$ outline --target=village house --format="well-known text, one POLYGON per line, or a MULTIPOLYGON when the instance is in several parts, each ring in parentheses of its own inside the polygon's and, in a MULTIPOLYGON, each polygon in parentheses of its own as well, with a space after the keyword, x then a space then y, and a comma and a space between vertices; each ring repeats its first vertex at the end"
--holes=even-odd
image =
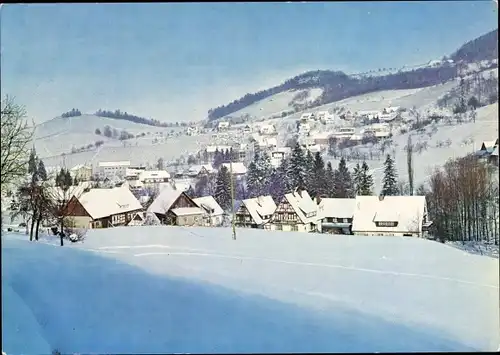
POLYGON ((75 179, 78 181, 90 181, 92 177, 92 167, 81 164, 79 164, 70 169, 70 175, 75 179))
POLYGON ((221 226, 223 222, 224 216, 224 212, 222 208, 212 196, 205 196, 197 198, 193 199, 193 200, 198 206, 204 210, 203 221, 205 226, 210 226, 214 227, 221 226))
POLYGON ((321 198, 318 207, 318 211, 321 221, 322 231, 323 233, 338 234, 351 234, 351 230, 353 219, 355 203, 355 198, 321 198))
POLYGON ((272 135, 276 134, 276 129, 275 125, 271 124, 265 124, 260 127, 259 131, 261 135, 272 135))
POLYGON ((323 146, 328 147, 329 141, 329 140, 332 135, 330 132, 320 132, 322 133, 317 133, 313 135, 312 139, 315 145, 319 145, 323 146))
POLYGON ((495 155, 492 154, 496 151, 496 156, 498 156, 498 139, 494 141, 486 141, 482 142, 480 149, 480 150, 475 153, 475 156, 479 159, 483 161, 486 161, 494 163, 495 161, 495 155))
POLYGON ((259 197, 243 200, 235 215, 235 226, 238 227, 247 228, 270 229, 269 222, 273 214, 276 209, 276 205, 271 196, 259 196, 259 197))
POLYGON ((428 219, 426 199, 424 196, 356 196, 355 201, 352 230, 353 235, 374 236, 402 236, 425 237, 432 222, 428 219))
POLYGON ((119 187, 113 188, 103 188, 87 189, 80 195, 74 195, 69 201, 64 211, 64 215, 69 217, 71 225, 77 228, 106 228, 126 225, 132 220, 136 213, 141 211, 142 207, 140 203, 128 188, 119 187))
POLYGON ((271 152, 270 157, 271 161, 271 165, 276 168, 280 166, 283 161, 291 155, 292 149, 289 147, 278 147, 280 148, 276 148, 272 151, 271 152))
POLYGON ((165 188, 161 189, 157 197, 156 197, 148 208, 147 211, 155 214, 162 224, 182 226, 199 226, 203 225, 203 219, 204 211, 183 191, 166 186, 165 188))
POLYGON ((348 139, 353 135, 355 134, 355 128, 353 127, 341 127, 332 132, 331 136, 332 138, 341 139, 348 139))
POLYGON ((248 134, 252 132, 252 130, 250 126, 250 124, 249 126, 248 124, 244 126, 243 129, 243 133, 244 133, 248 134))
POLYGON ((130 161, 118 161, 114 162, 98 162, 98 171, 99 177, 103 179, 107 177, 107 178, 111 178, 116 176, 121 177, 125 177, 127 168, 131 167, 130 161))
POLYGON ((230 123, 228 122, 219 122, 217 127, 218 129, 218 131, 227 131, 229 129, 230 125, 230 123))
POLYGON ((211 164, 205 164, 201 165, 196 165, 189 167, 185 175, 189 177, 195 178, 200 177, 204 175, 209 175, 214 173, 215 171, 211 164))
POLYGON ((273 230, 291 231, 306 232, 321 232, 321 218, 318 214, 319 209, 317 203, 310 196, 306 190, 297 189, 291 193, 286 194, 278 205, 270 221, 270 229, 273 230))
POLYGON ((247 173, 247 169, 243 163, 241 162, 234 162, 231 164, 232 163, 224 163, 221 165, 228 169, 228 170, 230 173, 232 169, 232 174, 235 176, 243 176, 247 173))
POLYGON ((196 126, 192 127, 187 127, 186 131, 186 135, 190 136, 194 136, 198 135, 199 131, 198 127, 194 127, 196 126))

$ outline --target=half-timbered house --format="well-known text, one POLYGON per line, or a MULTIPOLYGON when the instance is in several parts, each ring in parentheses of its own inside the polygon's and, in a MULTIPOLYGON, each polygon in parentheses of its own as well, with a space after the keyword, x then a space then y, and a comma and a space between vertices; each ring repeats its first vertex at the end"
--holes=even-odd
POLYGON ((270 219, 276 209, 276 205, 271 196, 259 196, 259 197, 243 200, 236 213, 235 222, 236 227, 251 228, 263 228, 270 229, 269 222, 270 219))
POLYGON ((317 232, 321 231, 321 220, 318 214, 318 207, 315 201, 310 196, 307 191, 298 189, 290 193, 286 194, 278 205, 276 210, 271 219, 270 225, 270 229, 275 230, 309 232, 317 232))

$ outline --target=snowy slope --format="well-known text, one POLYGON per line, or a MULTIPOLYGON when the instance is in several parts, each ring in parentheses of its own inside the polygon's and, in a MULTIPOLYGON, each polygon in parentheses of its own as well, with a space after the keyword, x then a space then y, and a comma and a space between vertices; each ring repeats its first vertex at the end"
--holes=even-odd
POLYGON ((82 115, 82 116, 66 118, 58 117, 43 123, 36 126, 35 133, 35 145, 41 157, 49 157, 70 152, 72 147, 79 148, 100 140, 104 141, 107 146, 110 145, 121 146, 123 142, 120 142, 115 139, 110 139, 102 135, 96 135, 95 131, 98 127, 102 132, 105 126, 109 126, 119 132, 123 130, 135 135, 142 133, 149 133, 154 135, 157 131, 165 134, 171 131, 177 131, 183 128, 169 127, 158 127, 142 124, 134 123, 129 121, 114 119, 92 115, 82 115))
MULTIPOLYGON (((25 236, 8 235, 2 237, 2 278, 31 310, 51 348, 63 352, 135 353, 154 352, 335 352, 495 350, 499 343, 498 259, 469 254, 452 247, 431 241, 408 238, 335 236, 237 229, 237 241, 231 240, 230 229, 162 227, 133 227, 91 231, 83 244, 62 247, 25 241, 25 236)), ((2 338, 6 353, 19 353, 16 343, 19 337, 31 338, 25 334, 11 334, 2 338)), ((3 315, 3 325, 12 327, 14 320, 3 315)))
MULTIPOLYGON (((471 122, 459 125, 449 126, 442 124, 437 126, 438 130, 432 137, 412 133, 412 142, 415 143, 427 141, 429 148, 421 153, 414 153, 414 170, 416 186, 421 183, 426 182, 434 167, 442 166, 447 160, 466 155, 480 149, 482 142, 496 139, 499 135, 498 130, 498 103, 477 109, 477 117, 475 123, 471 122), (449 139, 453 143, 448 147, 436 147, 438 141, 444 142, 449 139), (466 144, 464 143, 471 138, 472 143, 466 144)), ((400 180, 408 180, 407 175, 407 159, 404 148, 407 143, 409 133, 401 135, 396 130, 393 140, 394 144, 393 149, 388 150, 386 153, 395 154, 395 160, 400 180)), ((375 190, 378 194, 381 185, 381 181, 383 174, 383 165, 385 157, 381 160, 368 160, 367 163, 372 170, 374 178, 375 190)), ((326 155, 325 159, 331 161, 334 167, 340 162, 326 155)), ((357 162, 351 161, 347 163, 352 168, 357 162)))
MULTIPOLYGON (((300 91, 286 91, 271 96, 246 107, 227 116, 236 117, 242 116, 247 114, 251 116, 259 119, 263 117, 270 117, 275 114, 279 114, 283 111, 288 111, 294 109, 289 104, 300 91)), ((300 90, 301 91, 308 91, 309 95, 305 101, 313 101, 319 97, 324 90, 320 88, 312 88, 314 89, 300 90)))

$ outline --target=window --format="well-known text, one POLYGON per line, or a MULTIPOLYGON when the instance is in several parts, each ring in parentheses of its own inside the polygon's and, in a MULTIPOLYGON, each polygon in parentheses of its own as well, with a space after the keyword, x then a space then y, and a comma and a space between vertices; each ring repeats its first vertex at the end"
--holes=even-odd
POLYGON ((276 230, 282 230, 283 229, 281 224, 277 224, 279 225, 276 225, 276 230))
POLYGON ((296 225, 292 225, 291 227, 291 231, 298 231, 298 226, 296 225))
POLYGON ((396 227, 398 224, 398 222, 394 221, 377 221, 379 222, 375 222, 377 227, 396 227))

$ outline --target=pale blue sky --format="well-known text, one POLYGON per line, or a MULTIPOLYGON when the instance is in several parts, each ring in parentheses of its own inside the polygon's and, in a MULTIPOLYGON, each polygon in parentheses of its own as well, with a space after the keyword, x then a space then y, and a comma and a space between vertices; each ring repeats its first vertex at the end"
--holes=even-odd
POLYGON ((310 69, 329 69, 355 72, 386 67, 400 67, 405 64, 419 64, 448 54, 464 43, 497 27, 497 8, 492 1, 373 2, 261 3, 79 4, 5 5, 1 8, 1 92, 15 95, 18 101, 26 105, 29 113, 37 121, 44 121, 74 107, 86 112, 98 109, 120 109, 137 114, 168 121, 204 119, 209 108, 226 103, 247 93, 278 84, 287 78, 310 69))

